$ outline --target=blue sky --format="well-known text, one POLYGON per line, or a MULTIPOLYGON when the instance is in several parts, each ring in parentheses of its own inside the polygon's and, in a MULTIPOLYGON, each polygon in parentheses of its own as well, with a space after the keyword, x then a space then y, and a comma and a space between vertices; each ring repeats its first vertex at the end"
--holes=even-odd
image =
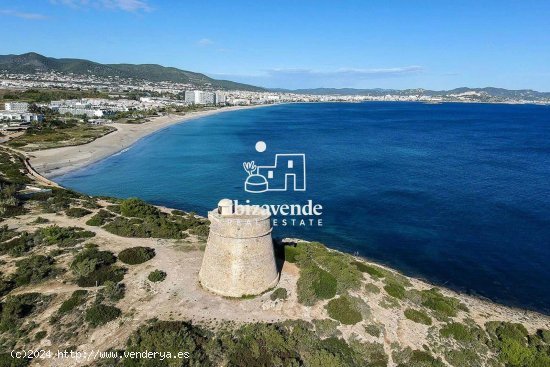
POLYGON ((52 57, 84 58, 104 63, 155 63, 204 73, 208 75, 270 87, 299 88, 323 87, 448 89, 461 86, 478 87, 493 86, 514 89, 527 88, 550 92, 550 1, 500 1, 382 0, 360 1, 285 0, 269 1, 107 0, 30 0, 14 1, 0 0, 0 24, 3 31, 0 54, 16 54, 33 51, 52 57))

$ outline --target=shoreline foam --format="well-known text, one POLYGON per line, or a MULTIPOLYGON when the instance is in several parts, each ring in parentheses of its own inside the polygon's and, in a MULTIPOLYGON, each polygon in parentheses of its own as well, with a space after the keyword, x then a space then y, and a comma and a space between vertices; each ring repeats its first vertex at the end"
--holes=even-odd
POLYGON ((35 171, 47 178, 53 178, 77 170, 126 150, 142 138, 176 124, 183 123, 196 119, 220 113, 256 108, 271 105, 256 105, 252 106, 243 106, 227 107, 204 111, 194 112, 183 115, 172 114, 154 118, 150 121, 142 124, 126 124, 114 123, 110 125, 118 129, 87 144, 34 151, 25 153, 35 171))

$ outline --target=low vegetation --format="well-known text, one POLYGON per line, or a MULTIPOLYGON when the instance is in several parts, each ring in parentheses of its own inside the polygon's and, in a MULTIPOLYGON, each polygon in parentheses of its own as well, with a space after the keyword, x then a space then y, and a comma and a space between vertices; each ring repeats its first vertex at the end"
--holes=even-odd
POLYGON ((536 334, 529 334, 525 327, 521 324, 505 322, 487 322, 486 329, 490 337, 490 345, 497 350, 499 360, 507 366, 518 366, 533 367, 550 366, 550 345, 536 334))
POLYGON ((40 240, 36 240, 34 235, 27 232, 17 232, 13 231, 5 236, 8 240, 0 242, 0 255, 7 254, 13 257, 20 257, 28 253, 38 243, 40 243, 40 240))
POLYGON ((353 265, 355 265, 359 271, 368 273, 371 276, 376 279, 380 278, 384 278, 387 273, 384 269, 377 266, 367 264, 362 262, 357 261, 353 261, 353 265))
POLYGON ((89 291, 83 290, 77 290, 72 293, 70 298, 63 302, 57 312, 61 315, 69 313, 79 306, 85 303, 89 291))
POLYGON ((384 290, 391 296, 398 299, 404 299, 406 295, 406 291, 404 287, 400 284, 391 282, 384 286, 384 290))
MULTIPOLYGON (((300 321, 272 324, 247 324, 237 328, 225 328, 215 333, 189 323, 180 321, 158 321, 142 327, 131 336, 125 351, 130 352, 143 350, 169 352, 175 357, 179 351, 192 351, 190 360, 173 361, 175 365, 185 365, 192 361, 192 365, 209 366, 225 365, 234 366, 327 366, 369 366, 380 367, 388 365, 388 358, 380 344, 364 343, 355 340, 348 342, 337 337, 322 339, 316 335, 310 323, 300 321)), ((150 360, 137 358, 125 362, 129 366, 149 366, 150 360)))
POLYGON ((7 294, 15 287, 15 283, 13 280, 0 276, 0 297, 2 297, 7 294))
POLYGON ((116 283, 112 281, 105 281, 104 286, 99 293, 102 299, 115 303, 124 298, 126 288, 123 283, 116 283))
POLYGON ((299 243, 294 246, 286 245, 284 249, 285 259, 295 263, 300 267, 300 276, 297 290, 299 302, 308 305, 312 305, 321 300, 330 299, 334 297, 338 294, 344 294, 349 291, 359 289, 362 283, 362 274, 353 263, 353 257, 339 252, 331 251, 321 244, 312 242, 313 243, 299 243))
POLYGON ((126 270, 115 266, 116 258, 110 251, 100 251, 93 247, 84 250, 77 254, 70 266, 71 269, 77 277, 77 284, 82 287, 90 287, 103 285, 106 281, 111 281, 118 284, 123 278, 126 270))
POLYGON ((108 231, 124 237, 155 238, 180 239, 188 237, 187 231, 200 237, 203 237, 208 234, 208 221, 191 214, 184 215, 176 214, 168 214, 161 211, 157 208, 138 199, 130 198, 131 199, 122 200, 118 206, 106 208, 113 211, 121 214, 103 227, 108 231))
POLYGON ((302 268, 300 273, 300 277, 297 283, 298 301, 306 305, 312 305, 319 300, 331 299, 336 295, 337 289, 337 280, 333 275, 315 265, 309 265, 309 266, 302 268))
POLYGON ((78 145, 85 144, 116 130, 114 127, 106 126, 99 126, 91 125, 85 122, 81 123, 74 119, 64 121, 58 118, 47 119, 46 123, 34 124, 22 135, 12 139, 7 144, 12 147, 25 151, 31 151, 78 145))
POLYGON ((152 282, 161 282, 165 280, 167 275, 166 272, 157 269, 157 270, 152 271, 148 276, 148 280, 152 282))
POLYGON ((132 265, 140 264, 145 262, 151 259, 155 256, 155 250, 151 248, 147 247, 137 246, 139 247, 134 247, 122 250, 118 255, 119 260, 127 264, 132 265))
POLYGON ((92 213, 90 210, 83 208, 78 207, 74 207, 65 210, 65 214, 70 217, 75 218, 79 218, 83 217, 92 213))
POLYGON ((415 322, 418 323, 426 325, 431 325, 432 323, 432 319, 425 313, 421 311, 409 308, 407 308, 404 312, 405 317, 410 320, 415 322))
POLYGON ((82 242, 87 239, 95 236, 95 232, 88 231, 78 227, 61 227, 54 225, 43 228, 38 231, 38 234, 46 244, 53 245, 57 245, 60 247, 70 247, 82 242))
POLYGON ((459 300, 455 298, 442 295, 440 291, 435 288, 429 290, 425 290, 421 292, 421 302, 422 306, 426 307, 434 311, 435 311, 436 316, 443 317, 456 317, 459 311, 467 311, 466 306, 462 304, 459 300))
POLYGON ((16 262, 17 269, 13 275, 13 280, 17 286, 20 286, 41 281, 52 277, 59 273, 59 269, 54 266, 54 259, 50 257, 41 255, 33 255, 16 262))
POLYGON ((279 300, 286 300, 288 297, 288 293, 286 289, 284 288, 277 288, 271 293, 270 298, 270 299, 274 301, 279 300))
POLYGON ((346 325, 352 325, 362 321, 363 318, 360 311, 356 305, 353 299, 348 296, 341 296, 330 301, 329 301, 326 307, 328 314, 331 318, 340 322, 346 325))
POLYGON ((121 310, 116 307, 108 305, 101 304, 97 304, 90 307, 86 312, 85 316, 85 320, 93 327, 97 327, 105 324, 117 318, 121 315, 121 310))
POLYGON ((101 226, 109 222, 114 215, 110 212, 106 210, 102 209, 101 209, 85 223, 87 224, 85 225, 94 226, 101 226))
POLYGON ((26 318, 47 306, 52 297, 36 293, 26 293, 13 296, 8 296, 3 303, 0 303, 0 333, 5 332, 9 332, 13 333, 20 332, 24 334, 25 330, 21 330, 20 326, 26 318))

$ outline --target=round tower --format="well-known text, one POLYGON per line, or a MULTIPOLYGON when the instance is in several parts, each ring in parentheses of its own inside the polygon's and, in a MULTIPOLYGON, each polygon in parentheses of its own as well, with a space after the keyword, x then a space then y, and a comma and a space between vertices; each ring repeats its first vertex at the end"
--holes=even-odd
POLYGON ((199 281, 205 289, 224 296, 235 297, 260 294, 276 285, 279 278, 277 270, 271 233, 272 230, 269 211, 248 206, 240 206, 236 209, 230 199, 223 199, 218 203, 218 208, 209 212, 210 230, 202 264, 199 274, 199 281))

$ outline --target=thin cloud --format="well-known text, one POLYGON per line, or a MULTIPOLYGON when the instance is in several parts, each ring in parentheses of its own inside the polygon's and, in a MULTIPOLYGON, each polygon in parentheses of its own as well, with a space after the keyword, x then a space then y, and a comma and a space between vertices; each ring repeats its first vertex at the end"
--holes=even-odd
POLYGON ((212 76, 253 84, 270 87, 297 88, 332 87, 336 88, 347 87, 365 87, 371 85, 373 81, 389 80, 399 78, 405 78, 421 74, 424 70, 423 66, 413 65, 408 66, 381 68, 357 69, 359 68, 344 68, 326 71, 303 68, 276 68, 263 70, 255 74, 242 75, 217 74, 212 76))
POLYGON ((58 4, 68 6, 74 8, 86 8, 90 7, 93 8, 117 10, 128 12, 151 11, 152 9, 146 0, 50 0, 51 3, 56 5, 58 4))
POLYGON ((197 45, 202 46, 209 46, 215 44, 213 43, 215 42, 210 39, 207 38, 203 38, 197 41, 197 45))
POLYGON ((125 11, 131 12, 140 11, 150 11, 151 7, 145 1, 137 0, 102 0, 103 5, 108 8, 119 9, 125 11))
POLYGON ((0 15, 4 16, 8 16, 29 20, 40 20, 48 18, 45 15, 37 13, 21 12, 13 10, 4 9, 0 9, 0 15))
POLYGON ((363 69, 344 68, 333 71, 319 71, 308 69, 270 69, 266 70, 267 74, 272 76, 281 75, 297 75, 305 77, 323 77, 327 78, 354 77, 363 78, 386 77, 399 76, 413 74, 418 74, 424 70, 424 68, 420 66, 415 65, 411 66, 386 68, 363 69))

